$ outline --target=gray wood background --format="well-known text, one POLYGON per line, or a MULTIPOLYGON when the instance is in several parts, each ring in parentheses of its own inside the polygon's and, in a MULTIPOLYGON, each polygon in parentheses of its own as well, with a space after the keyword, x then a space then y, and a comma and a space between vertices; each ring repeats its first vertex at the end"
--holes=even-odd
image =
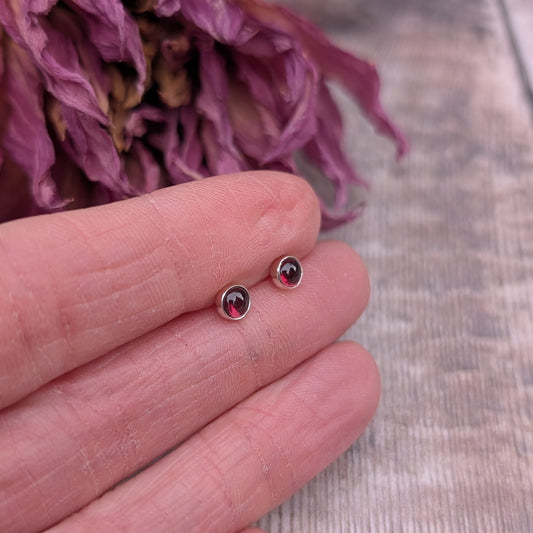
POLYGON ((391 145, 373 135, 354 106, 340 93, 347 128, 346 145, 361 172, 369 178, 373 186, 364 218, 327 236, 348 241, 367 260, 373 285, 373 296, 367 314, 347 336, 369 347, 381 368, 383 395, 377 416, 362 438, 342 457, 285 504, 261 520, 258 525, 273 533, 416 532, 533 532, 533 0, 375 0, 368 2, 353 0, 290 0, 321 21, 339 44, 378 63, 383 82, 385 106, 408 134, 413 149, 407 160, 396 167, 391 145))

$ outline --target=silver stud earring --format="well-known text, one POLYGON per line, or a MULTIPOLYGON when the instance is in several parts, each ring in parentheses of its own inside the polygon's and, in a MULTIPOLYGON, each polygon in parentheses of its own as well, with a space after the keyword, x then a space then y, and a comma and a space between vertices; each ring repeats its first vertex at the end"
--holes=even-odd
POLYGON ((251 300, 248 290, 243 285, 232 285, 230 284, 222 289, 217 295, 216 299, 217 309, 220 315, 224 318, 229 320, 236 321, 243 319, 250 310, 251 300))
POLYGON ((274 261, 271 267, 270 274, 275 285, 282 289, 293 289, 299 286, 301 283, 303 275, 303 269, 299 260, 292 256, 284 256, 274 261))

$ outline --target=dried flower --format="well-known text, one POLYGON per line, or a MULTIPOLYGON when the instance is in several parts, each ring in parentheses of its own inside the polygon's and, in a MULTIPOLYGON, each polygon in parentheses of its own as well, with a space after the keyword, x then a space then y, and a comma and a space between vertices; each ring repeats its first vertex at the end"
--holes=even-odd
POLYGON ((218 174, 257 169, 297 170, 294 156, 297 151, 318 168, 336 185, 336 204, 331 210, 323 206, 325 228, 354 217, 356 211, 346 208, 348 185, 364 183, 353 171, 341 149, 342 119, 325 83, 327 79, 337 80, 351 92, 378 130, 396 141, 399 155, 406 150, 406 141, 385 115, 379 103, 379 81, 374 66, 334 47, 317 28, 285 8, 254 0, 43 0, 37 1, 2 0, 0 10, 0 220, 52 210, 100 204, 148 192, 161 187, 218 174), (20 186, 26 179, 32 187, 20 186))

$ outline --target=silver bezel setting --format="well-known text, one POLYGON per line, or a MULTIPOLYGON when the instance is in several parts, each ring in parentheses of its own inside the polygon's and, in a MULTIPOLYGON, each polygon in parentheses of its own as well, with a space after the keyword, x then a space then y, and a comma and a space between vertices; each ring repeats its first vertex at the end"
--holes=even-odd
POLYGON ((224 319, 234 321, 239 321, 245 318, 250 310, 251 304, 251 299, 250 294, 247 288, 239 284, 229 284, 219 291, 216 298, 217 311, 224 319), (239 317, 233 317, 226 313, 224 306, 224 301, 228 293, 237 289, 241 289, 247 296, 247 300, 248 304, 245 312, 239 317))
POLYGON ((284 256, 275 261, 272 266, 270 274, 275 285, 279 288, 286 290, 292 290, 300 286, 303 278, 303 268, 300 261, 296 257, 288 255, 290 256, 284 256), (281 267, 286 261, 290 261, 295 263, 299 266, 300 272, 300 278, 297 284, 291 287, 284 284, 281 280, 281 267))

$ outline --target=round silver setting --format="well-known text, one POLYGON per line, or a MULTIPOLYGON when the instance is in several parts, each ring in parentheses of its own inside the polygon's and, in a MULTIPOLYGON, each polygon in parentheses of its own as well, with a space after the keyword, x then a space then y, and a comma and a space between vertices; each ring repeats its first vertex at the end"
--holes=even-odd
POLYGON ((272 265, 270 273, 272 280, 277 287, 284 290, 292 290, 296 288, 301 284, 303 277, 303 268, 299 260, 293 256, 283 256, 276 260, 272 265), (295 269, 295 273, 296 279, 292 280, 288 279, 286 270, 288 265, 295 269))
POLYGON ((251 304, 251 300, 249 292, 244 286, 240 285, 230 284, 223 288, 216 296, 216 304, 218 313, 225 319, 233 321, 239 321, 246 317, 250 309, 251 304))

